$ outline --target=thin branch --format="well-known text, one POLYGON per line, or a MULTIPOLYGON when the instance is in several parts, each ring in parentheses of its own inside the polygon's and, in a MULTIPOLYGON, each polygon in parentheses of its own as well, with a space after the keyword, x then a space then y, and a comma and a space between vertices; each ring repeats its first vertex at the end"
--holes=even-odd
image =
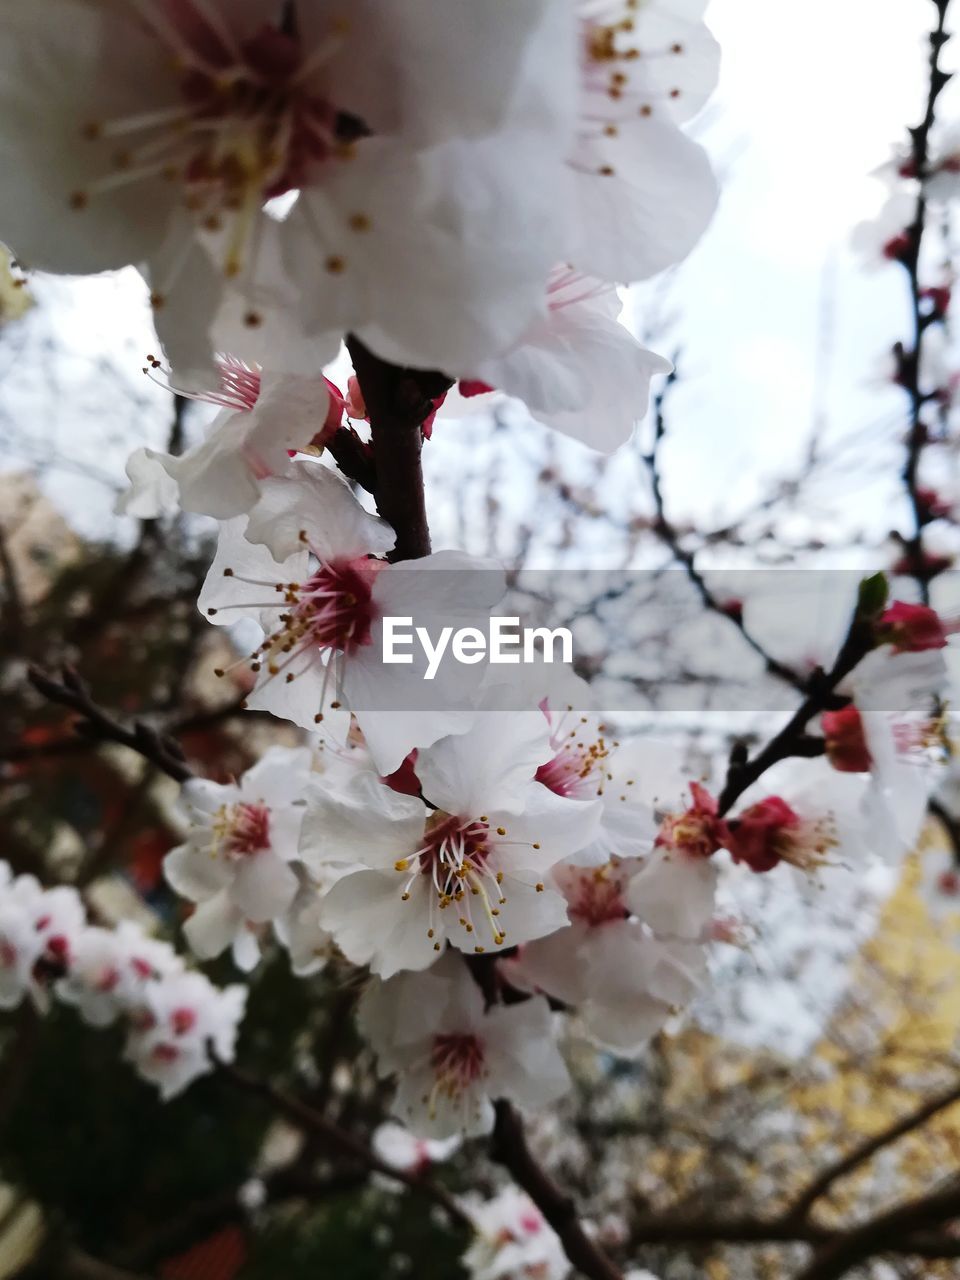
MULTIPOLYGON (((842 1229, 828 1228, 812 1221, 792 1221, 782 1216, 771 1218, 748 1216, 696 1216, 686 1213, 668 1211, 661 1214, 645 1214, 634 1219, 630 1225, 630 1251, 649 1245, 671 1245, 695 1251, 711 1245, 730 1244, 758 1247, 773 1244, 807 1244, 820 1249, 839 1244, 850 1234, 842 1229)), ((931 1259, 960 1257, 960 1238, 945 1232, 917 1232, 903 1235, 885 1243, 883 1252, 893 1255, 931 1259)))
MULTIPOLYGON (((95 748, 99 743, 91 737, 65 736, 38 743, 17 743, 0 750, 0 763, 9 764, 27 763, 33 760, 80 754, 95 748)), ((163 738, 175 738, 188 733, 215 727, 239 715, 258 715, 257 710, 247 710, 245 693, 219 707, 198 711, 158 726, 156 730, 163 738)))
POLYGON ((902 476, 912 511, 913 529, 910 536, 903 539, 906 560, 911 574, 916 579, 924 602, 929 603, 930 570, 924 553, 923 530, 930 516, 918 483, 918 475, 922 451, 928 440, 927 428, 923 420, 923 410, 930 397, 920 386, 920 370, 923 336, 928 325, 943 317, 925 313, 919 275, 919 262, 926 225, 927 209, 923 186, 927 176, 930 134, 934 123, 938 97, 950 78, 940 67, 940 55, 948 39, 944 24, 950 0, 934 0, 937 11, 937 23, 929 38, 930 47, 928 89, 924 115, 919 126, 911 130, 912 169, 920 185, 914 221, 906 230, 907 245, 899 259, 907 272, 910 292, 913 334, 911 351, 899 351, 898 379, 910 399, 911 417, 906 456, 902 476))
POLYGON ((952 815, 943 803, 935 797, 931 797, 928 801, 928 812, 941 826, 949 841, 954 861, 960 865, 960 821, 952 815))
POLYGON ((491 1150, 492 1157, 506 1168, 514 1180, 531 1198, 559 1238, 570 1263, 591 1280, 623 1280, 622 1273, 596 1241, 587 1234, 578 1217, 573 1198, 561 1190, 536 1160, 528 1145, 521 1117, 508 1100, 502 1099, 496 1102, 496 1117, 491 1150))
POLYGON ((5 531, 0 527, 0 574, 3 584, 3 621, 2 630, 8 640, 12 649, 17 649, 21 646, 26 626, 24 605, 17 572, 11 556, 5 531))
POLYGON ((66 666, 62 670, 62 682, 56 681, 35 667, 29 668, 28 679, 35 689, 52 702, 68 707, 80 716, 74 727, 83 737, 99 743, 114 742, 134 750, 176 781, 185 782, 194 776, 178 743, 172 738, 138 719, 129 730, 97 705, 84 682, 73 668, 66 666))
POLYGON ((241 1089, 264 1099, 291 1122, 357 1162, 371 1173, 377 1173, 407 1186, 414 1192, 431 1200, 445 1211, 451 1223, 473 1230, 472 1220, 466 1211, 446 1188, 415 1172, 399 1169, 383 1160, 363 1142, 297 1097, 286 1093, 268 1081, 262 1080, 232 1064, 220 1063, 220 1069, 224 1077, 241 1089))
POLYGON ((650 452, 641 456, 648 472, 655 506, 655 518, 652 529, 683 568, 705 607, 735 625, 746 643, 762 660, 768 673, 778 678, 795 690, 806 691, 806 681, 801 675, 769 653, 745 625, 740 612, 727 606, 712 590, 697 566, 695 554, 684 546, 677 530, 667 518, 660 461, 660 445, 666 432, 665 409, 666 396, 677 379, 676 361, 674 367, 654 401, 654 437, 650 452))
POLYGON ((960 1185, 954 1184, 881 1213, 840 1236, 820 1249, 795 1280, 837 1280, 858 1264, 875 1255, 890 1251, 900 1252, 901 1241, 912 1233, 952 1220, 960 1214, 960 1185))
POLYGON ((835 1182, 850 1174, 880 1151, 921 1126, 937 1114, 960 1100, 960 1083, 934 1097, 879 1132, 864 1139, 846 1155, 822 1171, 796 1199, 784 1217, 788 1221, 805 1219, 817 1201, 831 1190, 835 1182))

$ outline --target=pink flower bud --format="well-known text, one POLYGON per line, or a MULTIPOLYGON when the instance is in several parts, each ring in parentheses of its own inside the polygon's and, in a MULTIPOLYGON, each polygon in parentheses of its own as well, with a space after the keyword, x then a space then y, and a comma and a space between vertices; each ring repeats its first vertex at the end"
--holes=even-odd
POLYGON ((669 815, 664 819, 655 842, 658 847, 669 847, 691 858, 708 858, 721 847, 725 824, 718 816, 717 800, 699 783, 691 781, 689 789, 693 800, 692 806, 682 813, 669 815))
POLYGON ((822 713, 821 722, 825 738, 827 759, 834 768, 842 772, 868 772, 873 761, 866 743, 861 715, 858 709, 852 704, 840 710, 822 713))
POLYGON ((947 631, 936 611, 925 605, 894 601, 886 609, 876 625, 876 633, 881 643, 889 643, 897 653, 926 651, 945 647, 947 642, 947 631))

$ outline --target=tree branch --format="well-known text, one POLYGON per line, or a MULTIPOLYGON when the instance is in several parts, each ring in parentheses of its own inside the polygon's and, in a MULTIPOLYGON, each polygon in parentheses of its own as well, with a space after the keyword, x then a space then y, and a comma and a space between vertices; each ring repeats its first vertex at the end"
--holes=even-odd
POLYGON ((575 1202, 569 1195, 562 1191, 535 1159, 528 1145, 521 1117, 509 1101, 503 1099, 496 1101, 496 1117, 491 1149, 492 1157, 506 1168, 516 1183, 529 1195, 559 1238, 570 1263, 591 1280, 622 1280, 622 1273, 601 1248, 585 1231, 577 1216, 575 1202))
POLYGON ((803 677, 786 664, 773 657, 747 628, 740 613, 729 608, 712 591, 703 575, 697 567, 695 553, 685 548, 676 529, 667 517, 660 462, 660 446, 666 430, 665 405, 667 394, 678 378, 675 360, 674 367, 654 400, 654 438, 649 453, 641 455, 648 472, 655 508, 655 520, 651 528, 683 568, 705 607, 735 625, 748 646, 761 658, 768 673, 778 678, 795 690, 805 691, 806 683, 803 677))
MULTIPOLYGON (((675 1245, 693 1250, 716 1244, 756 1245, 783 1244, 805 1244, 817 1247, 834 1246, 845 1240, 850 1233, 842 1229, 828 1228, 812 1221, 790 1221, 786 1217, 766 1218, 750 1216, 730 1217, 666 1212, 640 1216, 632 1221, 630 1227, 630 1250, 651 1245, 675 1245)), ((960 1257, 960 1238, 951 1234, 917 1231, 884 1243, 883 1252, 899 1256, 931 1259, 960 1257)))
POLYGON ((136 720, 130 730, 98 706, 91 696, 88 688, 75 669, 66 665, 62 670, 62 682, 58 682, 35 667, 30 668, 28 678, 33 687, 47 699, 77 712, 80 718, 74 726, 77 733, 94 742, 114 742, 132 749, 176 781, 183 783, 194 776, 178 743, 172 738, 142 721, 136 720))
POLYGON ((267 1101, 291 1122, 357 1162, 371 1173, 377 1173, 407 1186, 413 1191, 430 1199, 444 1211, 452 1224, 473 1229, 472 1218, 447 1189, 415 1172, 402 1170, 386 1162, 360 1140, 297 1097, 286 1093, 268 1081, 262 1080, 232 1064, 219 1063, 222 1075, 236 1086, 267 1101))
POLYGON ((817 1251, 810 1263, 798 1275, 796 1280, 837 1280, 861 1262, 879 1253, 890 1251, 901 1252, 901 1244, 910 1234, 945 1222, 960 1214, 960 1185, 954 1184, 949 1187, 905 1203, 879 1214, 857 1227, 840 1235, 817 1251))
POLYGON ((822 1171, 796 1199, 785 1215, 786 1221, 801 1221, 807 1217, 817 1200, 829 1192, 835 1182, 852 1172, 880 1151, 921 1126, 939 1112, 960 1101, 960 1083, 934 1097, 879 1132, 864 1139, 846 1155, 822 1171))
POLYGON ((449 389, 452 381, 443 374, 395 366, 379 358, 354 336, 346 342, 363 395, 371 425, 375 472, 374 493, 379 514, 396 530, 397 542, 390 558, 396 560, 414 559, 430 554, 430 537, 426 514, 421 464, 422 425, 434 408, 433 400, 449 389))
POLYGON ((927 175, 930 133, 934 123, 937 99, 950 77, 939 66, 941 52, 949 37, 944 29, 949 0, 934 0, 937 11, 937 23, 929 38, 930 51, 928 89, 924 115, 919 127, 910 130, 912 169, 920 185, 914 221, 906 230, 907 247, 899 259, 908 274, 913 331, 911 352, 898 350, 898 379, 910 399, 911 420, 907 443, 907 451, 902 476, 913 515, 913 530, 903 543, 909 571, 917 581, 923 602, 929 603, 930 568, 926 560, 923 543, 923 529, 929 519, 929 513, 918 484, 920 460, 929 435, 921 413, 929 398, 920 385, 920 364, 924 332, 930 323, 943 317, 924 313, 922 291, 919 278, 919 263, 926 222, 927 210, 923 187, 927 175))

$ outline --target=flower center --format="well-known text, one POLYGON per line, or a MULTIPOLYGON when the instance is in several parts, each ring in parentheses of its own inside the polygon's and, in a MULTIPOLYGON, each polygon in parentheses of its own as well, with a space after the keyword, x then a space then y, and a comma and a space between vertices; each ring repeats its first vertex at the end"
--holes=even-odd
POLYGON ((460 1033, 449 1033, 435 1035, 431 1051, 431 1064, 436 1077, 438 1091, 452 1098, 483 1076, 484 1069, 484 1050, 481 1042, 475 1035, 460 1033))
MULTIPOLYGON (((298 189, 311 180, 317 167, 335 159, 349 159, 352 139, 366 131, 336 109, 316 87, 315 72, 339 48, 343 24, 332 20, 329 33, 313 50, 304 51, 297 37, 265 22, 250 38, 239 39, 216 9, 198 0, 133 0, 144 22, 172 55, 180 103, 108 120, 95 119, 84 121, 80 132, 87 143, 105 146, 106 173, 70 195, 71 208, 83 211, 96 196, 151 178, 180 185, 183 203, 207 231, 228 230, 223 266, 225 276, 237 276, 246 264, 246 250, 254 245, 253 225, 265 200, 298 189)), ((154 295, 154 305, 163 305, 163 287, 154 295)))
POLYGON ((194 1009, 187 1007, 182 1007, 173 1011, 170 1018, 171 1026, 177 1036, 189 1033, 195 1026, 197 1022, 197 1015, 194 1009))
POLYGON ((575 724, 570 727, 571 707, 553 725, 550 708, 542 703, 543 710, 551 722, 550 742, 556 753, 553 758, 539 767, 535 775, 536 780, 555 793, 565 797, 590 798, 603 793, 603 785, 607 778, 606 763, 616 742, 609 745, 603 734, 603 725, 596 727, 596 738, 591 740, 591 718, 577 715, 575 724))
MULTIPOLYGON (((269 583, 243 578, 230 568, 224 569, 224 576, 270 588, 282 595, 285 607, 278 615, 276 627, 253 653, 250 660, 251 670, 257 674, 265 664, 270 678, 283 674, 287 683, 294 681, 296 673, 287 669, 306 651, 314 648, 347 655, 372 642, 371 628, 380 615, 372 594, 376 576, 385 566, 385 562, 362 557, 323 560, 304 582, 269 583)), ((208 609, 210 616, 233 607, 248 609, 248 604, 208 609)), ((263 601, 261 608, 273 610, 278 606, 272 601, 263 601)), ((320 703, 327 693, 325 681, 320 703)), ((226 670, 218 669, 216 674, 223 675, 226 670)))
POLYGON ((705 858, 711 856, 719 847, 717 836, 717 821, 714 816, 691 809, 679 814, 668 814, 663 820, 655 842, 658 847, 668 847, 691 858, 705 858))
POLYGON ((305 582, 288 584, 283 590, 290 610, 280 615, 281 628, 267 639, 265 648, 270 674, 279 674, 279 656, 311 646, 348 653, 371 642, 371 629, 377 615, 372 599, 372 589, 376 575, 383 566, 381 562, 359 558, 354 560, 338 559, 323 563, 305 582))
POLYGON ((217 813, 213 827, 215 840, 214 851, 229 858, 240 858, 254 854, 270 847, 270 809, 262 804, 238 803, 231 806, 223 806, 217 813))
POLYGON ((593 743, 580 742, 565 744, 552 759, 539 767, 535 775, 535 779, 559 796, 572 797, 597 794, 602 788, 604 779, 603 762, 609 754, 602 738, 593 743))
MULTIPOLYGON (((404 901, 410 899, 412 887, 419 877, 429 877, 430 926, 427 937, 434 938, 439 926, 438 912, 456 911, 459 926, 469 934, 476 934, 475 912, 479 911, 485 919, 495 944, 502 945, 506 936, 499 919, 500 909, 506 902, 503 890, 504 873, 489 866, 490 853, 506 832, 501 826, 493 835, 487 818, 465 819, 437 810, 427 819, 422 846, 414 853, 400 859, 394 864, 395 870, 407 876, 401 896, 404 901)), ((481 954, 485 947, 476 944, 474 951, 481 954)), ((434 950, 441 950, 440 941, 434 941, 434 950)))
POLYGON ((570 918, 592 926, 597 926, 625 919, 629 913, 623 897, 624 881, 613 864, 609 863, 604 866, 586 870, 578 870, 566 888, 566 893, 570 918))

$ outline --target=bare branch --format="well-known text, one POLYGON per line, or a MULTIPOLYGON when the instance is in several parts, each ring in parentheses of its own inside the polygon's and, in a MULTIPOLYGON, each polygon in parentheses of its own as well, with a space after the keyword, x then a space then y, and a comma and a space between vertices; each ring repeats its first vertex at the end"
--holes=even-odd
POLYGON ((65 666, 62 671, 62 682, 56 681, 35 667, 30 668, 28 678, 35 689, 51 701, 76 711, 81 718, 74 726, 77 733, 95 742, 114 742, 134 750, 176 781, 185 782, 194 776, 186 761, 179 744, 172 738, 142 721, 134 721, 132 728, 128 729, 98 706, 91 696, 86 684, 72 667, 65 666))

